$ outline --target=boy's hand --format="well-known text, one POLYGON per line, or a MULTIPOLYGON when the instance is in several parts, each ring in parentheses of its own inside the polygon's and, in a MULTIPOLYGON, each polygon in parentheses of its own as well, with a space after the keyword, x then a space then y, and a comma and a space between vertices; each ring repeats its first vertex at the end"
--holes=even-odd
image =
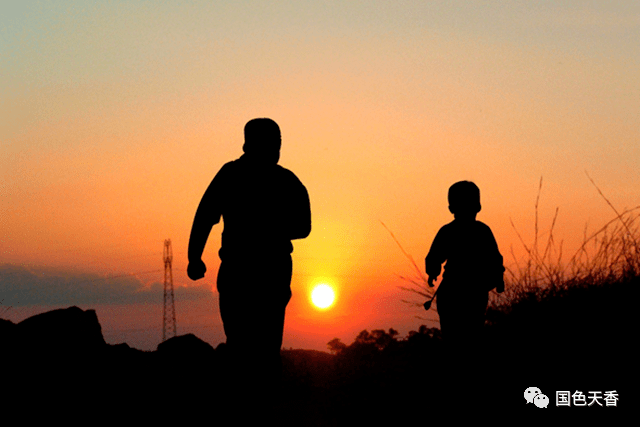
POLYGON ((429 287, 434 287, 433 281, 434 283, 434 278, 430 276, 428 278, 428 283, 429 287))

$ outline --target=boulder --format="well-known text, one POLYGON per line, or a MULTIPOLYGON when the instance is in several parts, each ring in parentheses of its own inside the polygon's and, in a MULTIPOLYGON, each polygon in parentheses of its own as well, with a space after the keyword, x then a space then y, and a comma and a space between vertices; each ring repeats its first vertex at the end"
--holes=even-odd
POLYGON ((157 348, 157 353, 162 357, 166 357, 187 358, 193 360, 193 358, 200 359, 213 359, 215 356, 215 351, 212 346, 190 333, 185 335, 177 336, 171 338, 159 344, 157 348))
POLYGON ((45 355, 61 355, 75 353, 95 353, 103 350, 107 347, 95 310, 83 310, 74 306, 64 309, 58 309, 32 316, 18 323, 15 332, 14 346, 16 350, 22 353, 45 355))
POLYGON ((184 335, 173 337, 159 344, 154 355, 158 372, 168 371, 169 370, 173 372, 171 376, 176 385, 183 387, 190 387, 196 384, 205 384, 210 381, 211 377, 214 373, 215 368, 218 364, 218 358, 216 352, 212 346, 198 338, 193 333, 184 335))
POLYGON ((0 319, 0 342, 5 345, 12 341, 16 330, 17 325, 11 321, 6 319, 0 319))

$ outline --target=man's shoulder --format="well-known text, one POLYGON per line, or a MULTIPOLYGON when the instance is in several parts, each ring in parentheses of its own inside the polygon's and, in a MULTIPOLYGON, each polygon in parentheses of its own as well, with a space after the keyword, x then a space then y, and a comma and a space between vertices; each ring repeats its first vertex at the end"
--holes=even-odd
POLYGON ((288 181, 302 184, 300 180, 295 173, 288 169, 278 164, 276 167, 277 173, 284 179, 288 181))
POLYGON ((238 167, 238 159, 236 159, 227 162, 223 164, 219 171, 219 173, 225 173, 234 169, 238 167))
POLYGON ((275 166, 278 171, 282 174, 296 176, 292 171, 284 167, 279 164, 276 164, 275 166))
POLYGON ((257 174, 262 175, 266 174, 276 178, 278 180, 284 184, 303 185, 297 176, 290 170, 278 164, 270 165, 266 167, 262 166, 257 168, 240 157, 240 158, 225 163, 221 168, 218 173, 220 175, 232 176, 238 174, 246 175, 247 174, 252 175, 257 174))
POLYGON ((246 172, 253 170, 255 167, 246 161, 241 157, 227 162, 219 169, 218 175, 243 175, 248 173, 246 172))

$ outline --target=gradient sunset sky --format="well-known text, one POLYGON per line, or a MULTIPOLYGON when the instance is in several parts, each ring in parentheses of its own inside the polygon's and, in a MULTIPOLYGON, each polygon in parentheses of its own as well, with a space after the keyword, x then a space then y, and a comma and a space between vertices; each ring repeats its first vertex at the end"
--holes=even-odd
POLYGON ((560 210, 554 233, 568 257, 577 249, 586 229, 593 232, 616 215, 588 179, 587 172, 617 210, 640 205, 640 1, 622 1, 84 1, 4 1, 0 7, 0 296, 0 313, 15 322, 42 311, 75 305, 96 310, 107 341, 153 351, 162 338, 163 241, 171 238, 178 334, 193 333, 215 346, 224 340, 215 287, 221 226, 214 227, 203 257, 209 269, 205 279, 192 283, 186 276, 188 235, 199 200, 219 167, 242 154, 243 124, 255 117, 271 117, 281 126, 283 143, 280 164, 294 172, 307 187, 311 200, 313 227, 309 238, 294 242, 293 298, 287 310, 284 347, 326 350, 326 343, 336 337, 349 344, 362 329, 396 328, 403 335, 422 324, 435 325, 435 311, 428 315, 401 301, 414 296, 398 287, 409 284, 398 275, 412 276, 412 267, 382 224, 387 226, 420 267, 439 227, 452 220, 446 201, 447 188, 456 181, 472 180, 480 187, 483 208, 477 218, 492 227, 507 266, 525 253, 511 222, 528 243, 533 240, 534 208, 541 176, 543 180, 539 209, 541 236, 548 232, 556 207, 560 210), (334 307, 320 311, 308 299, 314 284, 328 282, 338 294, 334 307))

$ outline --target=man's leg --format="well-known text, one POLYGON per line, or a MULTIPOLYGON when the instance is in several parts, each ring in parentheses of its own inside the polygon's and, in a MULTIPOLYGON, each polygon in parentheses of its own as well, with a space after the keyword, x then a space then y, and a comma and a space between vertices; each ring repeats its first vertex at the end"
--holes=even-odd
POLYGON ((254 263, 222 262, 218 277, 218 288, 220 292, 220 312, 226 336, 229 353, 233 359, 236 370, 241 376, 260 377, 264 375, 268 377, 279 376, 281 367, 280 356, 280 349, 282 345, 285 313, 286 307, 291 297, 290 285, 291 277, 291 258, 288 254, 287 257, 271 258, 254 263))

